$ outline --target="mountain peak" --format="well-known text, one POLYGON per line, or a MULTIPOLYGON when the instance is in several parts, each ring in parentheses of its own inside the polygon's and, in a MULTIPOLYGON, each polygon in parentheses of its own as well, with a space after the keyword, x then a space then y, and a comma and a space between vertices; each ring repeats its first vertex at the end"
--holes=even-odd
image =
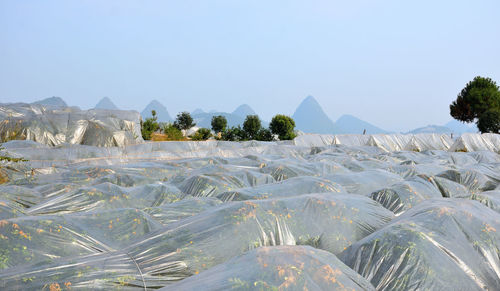
POLYGON ((248 105, 247 104, 243 104, 239 106, 232 112, 232 114, 245 118, 249 115, 256 115, 255 111, 248 105))
POLYGON ((314 102, 319 104, 315 98, 311 95, 309 95, 302 101, 305 102, 314 102))
POLYGON ((112 102, 110 98, 106 97, 104 97, 96 104, 95 109, 102 109, 115 110, 119 110, 119 108, 112 102))
POLYGON ((325 113, 320 105, 313 96, 307 96, 301 103, 297 108, 295 112, 292 117, 294 119, 298 129, 307 133, 320 133, 331 134, 339 132, 335 125, 325 113))
POLYGON ((191 114, 193 115, 202 114, 206 112, 202 110, 203 109, 198 108, 194 110, 194 112, 193 110, 191 114))
POLYGON ((158 105, 163 106, 158 100, 155 99, 153 100, 149 103, 149 105, 153 105, 158 106, 158 105))
POLYGON ((152 117, 152 113, 151 115, 152 110, 155 110, 157 115, 157 120, 160 122, 169 122, 173 120, 169 114, 169 113, 166 107, 161 103, 157 100, 152 100, 144 109, 141 113, 141 115, 144 119, 150 117, 152 117))
POLYGON ((303 100, 297 109, 300 108, 314 108, 315 110, 319 110, 324 113, 324 112, 321 106, 318 102, 313 96, 309 95, 303 100))

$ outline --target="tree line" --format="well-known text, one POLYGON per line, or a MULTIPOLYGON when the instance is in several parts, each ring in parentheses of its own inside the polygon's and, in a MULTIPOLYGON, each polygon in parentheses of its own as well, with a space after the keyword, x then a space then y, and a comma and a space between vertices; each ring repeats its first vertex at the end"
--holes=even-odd
MULTIPOLYGON (((475 122, 481 133, 500 133, 500 88, 493 79, 477 76, 464 87, 450 106, 450 115, 457 120, 467 123, 475 122)), ((243 125, 228 127, 227 120, 224 115, 213 116, 211 122, 211 130, 207 128, 200 128, 193 134, 188 137, 192 140, 206 140, 212 137, 219 140, 234 141, 259 140, 259 141, 288 140, 295 138, 295 122, 291 117, 279 114, 273 117, 268 128, 264 128, 258 115, 247 115, 243 125)), ((141 123, 142 136, 146 140, 188 140, 184 133, 196 125, 188 112, 180 112, 173 123, 162 123, 157 121, 156 111, 152 110, 152 116, 141 123)))
MULTIPOLYGON (((294 120, 289 116, 278 114, 273 117, 268 129, 262 126, 262 122, 258 115, 247 115, 242 125, 229 127, 226 117, 222 115, 213 116, 211 122, 211 130, 207 128, 200 128, 194 133, 188 137, 192 140, 206 140, 212 137, 218 140, 231 141, 239 141, 256 140, 260 141, 287 140, 291 140, 296 137, 294 120)), ((189 112, 180 112, 173 123, 163 123, 157 121, 156 111, 152 109, 152 117, 147 118, 143 123, 141 119, 141 127, 142 135, 144 140, 188 140, 185 134, 190 129, 196 125, 189 112)))

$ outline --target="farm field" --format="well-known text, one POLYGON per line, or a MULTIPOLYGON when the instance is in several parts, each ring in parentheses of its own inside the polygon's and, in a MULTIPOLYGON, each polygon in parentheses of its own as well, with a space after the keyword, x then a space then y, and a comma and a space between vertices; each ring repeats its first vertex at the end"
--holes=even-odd
POLYGON ((27 162, 4 164, 1 169, 3 177, 8 181, 0 186, 0 290, 68 290, 72 289, 135 290, 159 289, 166 290, 428 290, 493 290, 500 286, 500 145, 498 135, 468 134, 454 140, 445 135, 305 135, 288 142, 159 142, 109 148, 67 144, 51 147, 30 141, 13 141, 4 144, 4 152, 12 156, 26 158, 27 162))

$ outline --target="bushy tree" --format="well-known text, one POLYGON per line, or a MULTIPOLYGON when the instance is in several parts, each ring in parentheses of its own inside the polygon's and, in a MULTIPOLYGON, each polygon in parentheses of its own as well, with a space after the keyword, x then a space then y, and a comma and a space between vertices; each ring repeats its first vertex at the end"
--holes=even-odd
POLYGON ((264 128, 261 128, 257 134, 257 138, 256 139, 260 141, 273 141, 274 139, 273 135, 270 129, 264 128))
POLYGON ((477 125, 478 129, 482 132, 486 132, 499 133, 500 131, 500 110, 490 109, 485 112, 478 118, 477 125))
POLYGON ((247 137, 245 132, 239 125, 235 127, 228 128, 224 131, 223 131, 221 136, 222 138, 222 140, 229 141, 243 141, 247 139, 247 137))
POLYGON ((465 86, 458 95, 456 100, 450 105, 450 113, 452 117, 463 122, 471 123, 475 121, 478 127, 481 132, 492 132, 499 133, 498 129, 500 126, 499 120, 500 104, 500 90, 496 83, 491 79, 477 76, 465 86))
POLYGON ((259 131, 262 127, 261 125, 261 121, 258 116, 259 115, 247 115, 245 120, 243 124, 243 129, 249 139, 257 139, 257 135, 259 131))
POLYGON ((171 141, 175 141, 184 140, 184 137, 180 129, 179 129, 172 124, 171 123, 167 123, 163 128, 163 133, 167 136, 167 140, 171 141))
POLYGON ((227 121, 226 117, 222 115, 217 115, 219 116, 213 116, 211 122, 212 130, 216 133, 222 132, 226 130, 227 125, 227 121))
POLYGON ((206 140, 211 137, 211 131, 207 128, 199 128, 196 132, 196 133, 191 136, 192 140, 199 141, 206 140))
POLYGON ((174 123, 174 126, 181 130, 187 130, 195 126, 197 124, 193 122, 193 118, 191 116, 189 112, 182 112, 178 114, 174 123))
POLYGON ((156 111, 152 109, 152 117, 146 119, 146 121, 142 122, 141 123, 141 130, 142 136, 144 140, 150 140, 151 138, 151 134, 157 131, 160 127, 157 121, 156 111))
POLYGON ((294 132, 295 124, 294 120, 290 117, 285 115, 278 114, 273 117, 271 122, 270 125, 270 129, 272 133, 278 135, 279 139, 282 140, 290 140, 296 137, 296 135, 294 132))

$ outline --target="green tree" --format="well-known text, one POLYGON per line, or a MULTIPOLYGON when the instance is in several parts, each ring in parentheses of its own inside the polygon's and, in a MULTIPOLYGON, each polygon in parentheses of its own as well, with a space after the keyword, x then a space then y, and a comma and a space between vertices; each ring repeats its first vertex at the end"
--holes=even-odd
POLYGON ((196 125, 196 123, 193 123, 193 119, 190 114, 189 112, 182 112, 178 114, 174 123, 174 126, 180 129, 181 130, 187 130, 196 125))
POLYGON ((500 110, 490 109, 485 112, 478 118, 477 125, 478 129, 482 132, 486 132, 499 133, 500 131, 500 110))
POLYGON ((261 125, 261 121, 258 116, 259 115, 248 115, 245 120, 243 124, 243 129, 245 132, 249 139, 257 139, 257 135, 259 131, 262 127, 261 125))
POLYGON ((146 121, 142 122, 141 125, 141 130, 142 136, 144 140, 150 140, 151 138, 151 134, 157 131, 160 127, 157 121, 156 111, 152 109, 152 117, 146 119, 146 121))
POLYGON ((487 132, 491 132, 498 133, 500 125, 499 121, 500 119, 500 90, 496 83, 491 79, 477 76, 465 86, 458 95, 456 100, 450 105, 450 115, 454 118, 463 122, 470 123, 475 121, 478 128, 482 133, 487 132))
POLYGON ((211 122, 212 130, 216 133, 222 132, 226 129, 227 125, 227 118, 221 115, 217 115, 219 116, 213 116, 211 122))
POLYGON ((273 117, 271 122, 270 125, 270 129, 272 133, 278 135, 279 139, 282 140, 290 140, 296 137, 296 135, 294 132, 295 124, 294 120, 290 117, 285 115, 278 114, 273 117))

